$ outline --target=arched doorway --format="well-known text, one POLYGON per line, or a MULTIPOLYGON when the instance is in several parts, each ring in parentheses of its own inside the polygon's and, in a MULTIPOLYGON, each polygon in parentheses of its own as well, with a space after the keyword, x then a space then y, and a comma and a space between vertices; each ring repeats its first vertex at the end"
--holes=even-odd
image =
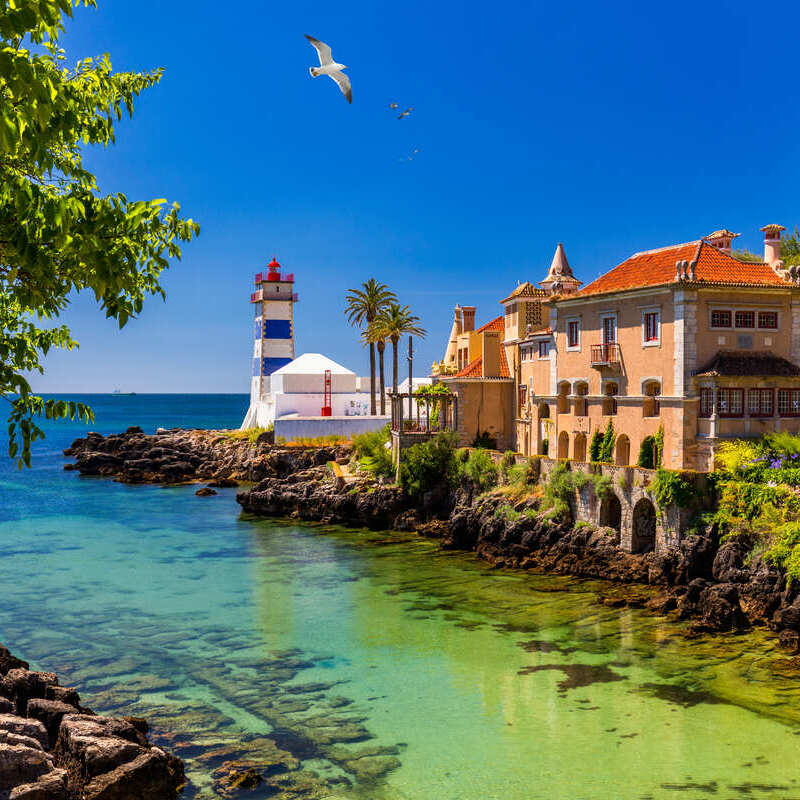
POLYGON ((630 440, 626 434, 620 434, 617 438, 616 443, 615 464, 619 466, 628 466, 630 463, 630 440))
POLYGON ((584 381, 576 383, 574 390, 575 397, 574 404, 574 410, 573 412, 575 416, 586 416, 588 412, 587 402, 586 397, 589 392, 589 385, 584 381))
POLYGON ((641 498, 634 507, 632 521, 632 553, 644 553, 653 550, 655 546, 656 520, 656 513, 652 502, 646 498, 641 498))
POLYGON ((550 420, 550 407, 545 403, 541 403, 538 407, 537 411, 538 425, 538 446, 537 451, 539 455, 548 455, 550 447, 549 438, 549 434, 552 424, 550 420))
POLYGON ((586 461, 586 435, 583 433, 577 433, 575 436, 573 446, 573 456, 574 460, 583 462, 586 461))
POLYGON ((610 527, 619 532, 621 527, 621 521, 622 513, 621 502, 614 492, 612 492, 604 497, 601 503, 599 515, 599 524, 602 526, 610 527))
POLYGON ((567 459, 569 451, 569 436, 566 431, 562 431, 559 435, 558 440, 558 446, 557 457, 560 459, 567 459))

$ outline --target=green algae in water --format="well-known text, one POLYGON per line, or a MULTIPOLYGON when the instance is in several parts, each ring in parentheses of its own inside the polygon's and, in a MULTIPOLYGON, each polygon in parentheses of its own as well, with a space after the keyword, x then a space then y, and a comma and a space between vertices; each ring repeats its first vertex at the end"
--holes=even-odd
POLYGON ((800 797, 796 754, 800 745, 800 692, 792 667, 765 632, 685 641, 675 626, 636 610, 606 608, 595 601, 603 587, 590 581, 493 571, 467 555, 438 552, 435 542, 384 533, 270 523, 238 517, 233 492, 223 490, 210 502, 198 502, 191 488, 130 487, 76 479, 66 514, 0 523, 0 576, 10 591, 0 611, 0 642, 80 686, 84 702, 100 711, 147 716, 157 738, 184 758, 191 781, 186 797, 213 798, 230 764, 252 765, 266 780, 246 796, 483 800, 487 798, 781 798, 800 797))

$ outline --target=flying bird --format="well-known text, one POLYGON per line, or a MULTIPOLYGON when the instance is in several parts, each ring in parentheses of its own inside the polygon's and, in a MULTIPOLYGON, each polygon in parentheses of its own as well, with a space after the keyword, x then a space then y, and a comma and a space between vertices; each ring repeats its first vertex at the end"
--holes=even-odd
POLYGON ((397 102, 394 102, 390 103, 387 110, 395 110, 399 107, 397 102))
POLYGON ((318 55, 320 63, 320 67, 310 67, 309 71, 312 77, 316 77, 320 75, 327 75, 336 82, 349 104, 352 103, 352 91, 350 81, 348 77, 342 70, 347 69, 346 65, 333 61, 331 50, 330 46, 319 40, 306 34, 305 36, 315 49, 318 55))
POLYGON ((413 111, 413 107, 409 107, 400 113, 398 117, 398 120, 403 118, 403 117, 407 116, 413 111))

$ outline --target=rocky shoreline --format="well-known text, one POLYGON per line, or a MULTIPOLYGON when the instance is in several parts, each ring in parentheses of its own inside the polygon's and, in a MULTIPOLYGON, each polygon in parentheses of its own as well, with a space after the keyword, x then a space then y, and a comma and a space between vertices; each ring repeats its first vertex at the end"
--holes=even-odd
POLYGON ((434 491, 415 504, 399 489, 362 476, 346 482, 330 473, 328 462, 347 463, 348 448, 284 448, 228 438, 222 432, 173 430, 149 436, 134 428, 122 435, 103 437, 95 433, 76 441, 64 454, 76 456, 74 468, 87 475, 105 475, 127 483, 170 483, 202 480, 230 485, 241 480, 256 484, 236 495, 243 510, 249 514, 350 526, 409 531, 440 539, 442 548, 471 551, 496 566, 600 579, 617 584, 601 600, 607 604, 645 606, 654 612, 689 621, 689 633, 741 630, 753 625, 766 625, 778 634, 782 645, 796 652, 800 646, 800 588, 787 582, 783 571, 766 563, 742 541, 721 542, 714 528, 699 531, 663 553, 629 554, 618 548, 618 534, 609 528, 558 523, 537 512, 537 501, 531 498, 511 504, 506 496, 492 493, 476 498, 463 489, 434 491))
POLYGON ((157 798, 167 800, 178 796, 185 783, 183 761, 147 741, 148 724, 144 719, 129 717, 117 718, 101 716, 80 705, 79 693, 73 688, 60 686, 56 673, 30 671, 28 663, 10 654, 6 648, 0 646, 0 800, 132 800, 140 798, 157 798))

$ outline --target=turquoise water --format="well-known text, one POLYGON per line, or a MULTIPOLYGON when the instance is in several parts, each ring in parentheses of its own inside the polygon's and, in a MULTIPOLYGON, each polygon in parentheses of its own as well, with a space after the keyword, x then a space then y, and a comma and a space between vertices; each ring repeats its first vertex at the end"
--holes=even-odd
MULTIPOLYGON (((132 487, 63 472, 60 451, 78 432, 54 427, 28 473, 0 467, 0 640, 18 654, 78 685, 85 703, 100 711, 148 716, 156 739, 184 756, 190 781, 186 797, 213 798, 220 767, 230 761, 247 762, 270 774, 267 785, 247 796, 457 800, 561 798, 799 798, 800 693, 796 667, 765 634, 686 640, 679 627, 632 609, 611 609, 597 603, 597 592, 607 588, 589 581, 493 571, 466 554, 440 553, 435 543, 405 535, 284 524, 241 517, 232 490, 198 499, 192 487, 132 487)), ((244 414, 246 397, 158 397, 92 398, 99 415, 93 428, 108 433, 135 423, 152 430, 159 425, 234 426, 244 414)))

